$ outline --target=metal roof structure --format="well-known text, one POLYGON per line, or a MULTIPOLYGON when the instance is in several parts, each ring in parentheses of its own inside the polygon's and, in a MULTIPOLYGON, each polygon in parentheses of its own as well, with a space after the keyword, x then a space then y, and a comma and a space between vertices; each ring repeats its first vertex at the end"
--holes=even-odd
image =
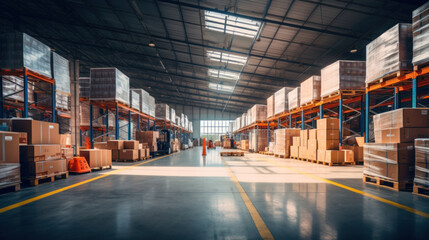
POLYGON ((282 87, 297 87, 299 83, 312 75, 320 74, 320 69, 338 59, 365 60, 365 45, 396 23, 411 22, 411 12, 426 1, 334 0, 219 0, 215 1, 201 0, 160 0, 156 1, 120 0, 62 0, 2 1, 0 12, 0 32, 15 31, 26 32, 47 44, 64 57, 81 60, 80 76, 88 76, 90 67, 116 67, 130 77, 132 87, 145 89, 160 102, 177 103, 232 112, 243 112, 255 104, 266 104, 266 98, 282 87), (351 53, 351 49, 357 49, 357 53, 351 53), (148 46, 152 42, 154 47, 148 46))

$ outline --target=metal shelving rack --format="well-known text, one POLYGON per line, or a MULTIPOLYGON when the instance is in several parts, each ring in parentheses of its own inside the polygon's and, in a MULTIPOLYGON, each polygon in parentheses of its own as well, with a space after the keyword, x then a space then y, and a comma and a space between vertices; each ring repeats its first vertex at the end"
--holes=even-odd
POLYGON ((185 129, 185 128, 178 125, 168 120, 164 119, 157 119, 156 118, 154 127, 155 126, 154 130, 159 129, 168 129, 172 130, 174 134, 173 138, 177 138, 176 137, 180 138, 182 144, 184 142, 188 143, 188 140, 193 138, 193 132, 190 131, 185 129))
POLYGON ((264 121, 259 121, 246 126, 241 128, 235 131, 233 131, 233 134, 237 136, 236 138, 242 140, 242 137, 247 138, 245 137, 246 135, 248 139, 248 134, 250 130, 256 130, 256 146, 258 146, 258 142, 259 130, 265 129, 269 130, 267 132, 267 146, 269 145, 270 137, 270 133, 271 129, 274 129, 276 125, 274 122, 264 121))

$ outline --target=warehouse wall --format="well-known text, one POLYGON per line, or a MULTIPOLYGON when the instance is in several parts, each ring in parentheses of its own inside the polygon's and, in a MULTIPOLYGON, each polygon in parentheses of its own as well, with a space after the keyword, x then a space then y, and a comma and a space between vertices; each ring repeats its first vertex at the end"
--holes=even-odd
POLYGON ((187 106, 178 104, 169 104, 169 106, 175 109, 177 115, 182 113, 187 115, 189 120, 193 122, 193 131, 194 129, 193 136, 195 138, 200 138, 200 120, 234 120, 242 114, 228 112, 224 112, 216 110, 210 109, 191 106, 187 106))

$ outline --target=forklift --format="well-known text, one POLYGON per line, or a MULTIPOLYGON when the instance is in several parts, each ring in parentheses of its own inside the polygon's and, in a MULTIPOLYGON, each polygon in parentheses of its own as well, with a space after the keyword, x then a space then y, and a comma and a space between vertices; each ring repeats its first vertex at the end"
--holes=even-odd
POLYGON ((171 130, 167 129, 163 129, 159 131, 159 137, 157 140, 157 151, 155 152, 151 152, 152 157, 153 156, 158 155, 162 155, 171 154, 172 151, 171 146, 171 139, 173 139, 174 138, 173 133, 171 130))

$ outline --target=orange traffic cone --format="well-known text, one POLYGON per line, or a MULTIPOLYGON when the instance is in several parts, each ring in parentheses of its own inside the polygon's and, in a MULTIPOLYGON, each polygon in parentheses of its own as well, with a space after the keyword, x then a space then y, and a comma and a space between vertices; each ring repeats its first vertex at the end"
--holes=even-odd
POLYGON ((204 137, 203 139, 203 149, 202 156, 206 156, 206 142, 204 137))
POLYGON ((91 172, 91 170, 85 158, 83 157, 74 157, 74 158, 70 160, 68 167, 69 168, 69 172, 76 173, 84 173, 91 172))

